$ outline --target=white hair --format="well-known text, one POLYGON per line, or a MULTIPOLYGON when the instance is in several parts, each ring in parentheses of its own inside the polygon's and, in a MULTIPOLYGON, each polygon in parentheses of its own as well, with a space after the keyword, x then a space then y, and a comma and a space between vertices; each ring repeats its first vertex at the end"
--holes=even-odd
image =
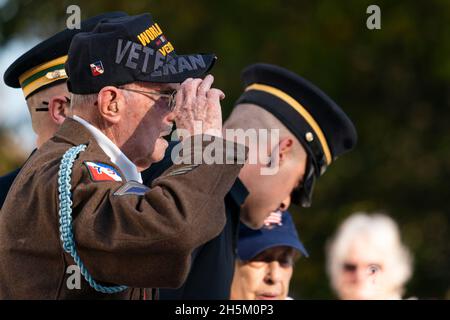
MULTIPOLYGON (((92 110, 92 106, 97 102, 98 97, 98 93, 88 94, 75 94, 71 93, 70 114, 73 114, 73 110, 85 107, 92 110)), ((139 82, 136 82, 127 84, 120 86, 123 88, 140 88, 142 84, 139 82)), ((125 91, 123 91, 123 95, 127 98, 130 96, 129 92, 125 91)))
POLYGON ((412 257, 409 251, 401 242, 399 228, 393 219, 382 213, 375 213, 370 215, 366 213, 358 212, 350 216, 342 223, 333 239, 329 243, 327 247, 327 271, 330 278, 333 289, 337 291, 338 279, 342 269, 342 265, 348 254, 349 249, 354 242, 363 237, 369 241, 370 245, 382 250, 385 254, 384 259, 389 262, 389 268, 386 274, 393 288, 398 291, 401 296, 404 286, 412 274, 412 257))
POLYGON ((74 108, 76 108, 80 106, 90 106, 94 104, 97 100, 98 95, 96 94, 71 94, 71 99, 70 108, 71 112, 74 108))

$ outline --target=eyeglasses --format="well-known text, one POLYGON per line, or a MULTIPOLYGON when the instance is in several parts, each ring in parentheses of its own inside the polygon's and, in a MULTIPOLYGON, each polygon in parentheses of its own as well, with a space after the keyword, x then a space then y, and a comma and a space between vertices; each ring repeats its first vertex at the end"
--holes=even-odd
POLYGON ((297 259, 299 259, 301 255, 297 250, 291 247, 283 247, 283 249, 278 246, 278 247, 269 248, 260 253, 247 262, 251 266, 255 268, 261 268, 269 264, 274 261, 279 263, 280 267, 285 268, 292 267, 297 259))
POLYGON ((280 267, 285 268, 292 267, 294 264, 294 258, 292 257, 285 257, 281 258, 277 258, 279 259, 272 258, 268 258, 261 260, 251 260, 247 263, 251 266, 258 269, 268 265, 269 264, 274 261, 278 262, 280 266, 280 267))
POLYGON ((118 88, 127 91, 134 92, 146 95, 158 95, 162 97, 164 97, 168 99, 168 106, 171 113, 174 109, 176 104, 175 98, 177 91, 178 90, 173 90, 172 92, 168 93, 163 93, 155 91, 145 91, 120 87, 118 88))

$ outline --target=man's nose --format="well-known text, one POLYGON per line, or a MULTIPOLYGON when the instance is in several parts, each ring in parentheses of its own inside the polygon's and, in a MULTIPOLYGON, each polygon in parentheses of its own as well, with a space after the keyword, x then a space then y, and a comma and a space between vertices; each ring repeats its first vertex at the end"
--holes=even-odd
POLYGON ((278 261, 273 261, 268 264, 267 273, 265 278, 266 282, 273 284, 281 281, 281 267, 278 261))
POLYGON ((289 207, 291 202, 291 197, 290 195, 287 197, 280 203, 279 210, 283 212, 284 211, 288 210, 289 207))

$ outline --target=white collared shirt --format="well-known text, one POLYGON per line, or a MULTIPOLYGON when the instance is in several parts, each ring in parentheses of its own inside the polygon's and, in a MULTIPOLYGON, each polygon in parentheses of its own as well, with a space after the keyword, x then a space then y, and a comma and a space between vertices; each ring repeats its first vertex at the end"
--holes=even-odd
POLYGON ((132 163, 122 151, 105 135, 97 128, 82 118, 74 114, 73 119, 82 124, 93 136, 101 148, 110 159, 112 163, 118 166, 119 168, 125 176, 125 181, 136 181, 142 183, 142 178, 140 173, 134 163, 132 163))

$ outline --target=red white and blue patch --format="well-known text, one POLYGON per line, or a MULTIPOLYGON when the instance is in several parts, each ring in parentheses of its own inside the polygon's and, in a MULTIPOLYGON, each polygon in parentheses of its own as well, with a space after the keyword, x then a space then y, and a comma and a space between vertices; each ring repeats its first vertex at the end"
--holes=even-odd
POLYGON ((95 162, 85 161, 84 163, 86 166, 88 170, 93 181, 123 181, 122 178, 119 173, 114 167, 104 164, 105 163, 95 162))
POLYGON ((101 61, 98 61, 90 64, 91 72, 93 76, 98 76, 104 73, 104 69, 103 65, 101 61))
POLYGON ((165 35, 161 35, 158 39, 155 40, 155 44, 158 46, 159 46, 164 43, 168 41, 167 40, 164 36, 165 35))

